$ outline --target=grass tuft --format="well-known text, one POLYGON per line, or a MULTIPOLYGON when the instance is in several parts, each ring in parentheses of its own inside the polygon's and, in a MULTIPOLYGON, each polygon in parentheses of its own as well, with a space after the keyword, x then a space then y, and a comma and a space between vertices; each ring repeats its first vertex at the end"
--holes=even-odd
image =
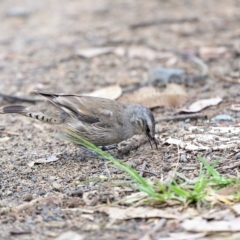
MULTIPOLYGON (((83 146, 95 152, 100 156, 114 164, 117 168, 128 174, 135 182, 132 186, 140 191, 144 192, 150 197, 152 201, 160 203, 170 200, 176 200, 183 203, 187 204, 194 203, 205 203, 210 201, 214 202, 217 198, 218 194, 217 193, 218 191, 227 187, 233 187, 237 190, 230 194, 231 196, 231 201, 240 201, 240 182, 239 178, 229 178, 220 174, 214 167, 217 165, 217 160, 212 167, 203 157, 197 157, 201 163, 198 179, 193 180, 189 179, 179 173, 176 173, 176 178, 170 183, 154 183, 143 177, 139 175, 137 171, 127 164, 121 161, 121 162, 116 159, 108 153, 103 151, 90 142, 81 137, 75 133, 71 131, 67 131, 66 139, 74 144, 83 146), (215 196, 215 199, 214 199, 210 196, 215 196)), ((229 200, 224 201, 229 203, 229 200)))

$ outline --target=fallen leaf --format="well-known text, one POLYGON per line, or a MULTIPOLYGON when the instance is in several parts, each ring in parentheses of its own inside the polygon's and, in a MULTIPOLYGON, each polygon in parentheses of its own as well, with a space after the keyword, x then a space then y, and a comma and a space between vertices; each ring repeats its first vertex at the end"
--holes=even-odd
POLYGON ((197 101, 192 104, 187 108, 183 108, 178 111, 178 112, 189 113, 193 113, 198 112, 208 107, 218 105, 221 101, 222 103, 222 98, 217 97, 217 98, 204 99, 197 101))
POLYGON ((56 157, 64 152, 59 152, 61 153, 57 153, 49 156, 45 158, 42 158, 36 159, 32 161, 27 164, 29 167, 33 167, 35 163, 38 163, 39 164, 53 162, 59 160, 59 159, 60 158, 56 157))
POLYGON ((2 143, 10 140, 12 138, 8 137, 2 137, 4 138, 0 138, 0 143, 2 143))
POLYGON ((130 93, 128 93, 119 98, 118 101, 125 103, 133 103, 140 104, 144 106, 149 108, 160 107, 178 107, 182 105, 186 100, 187 99, 187 95, 184 88, 182 86, 175 84, 168 84, 166 89, 162 92, 157 88, 151 87, 144 87, 130 93))
POLYGON ((144 58, 150 60, 150 61, 156 59, 157 55, 157 52, 151 49, 144 47, 131 47, 130 49, 129 47, 127 54, 129 58, 144 58))
POLYGON ((232 195, 232 194, 237 192, 238 188, 233 186, 228 186, 222 189, 217 192, 218 195, 227 196, 232 195))
POLYGON ((227 220, 227 222, 230 218, 230 220, 234 218, 235 217, 233 213, 232 213, 230 209, 220 210, 213 209, 209 211, 208 211, 200 216, 202 217, 202 218, 206 220, 227 220))
POLYGON ((240 104, 232 104, 230 108, 232 111, 240 111, 240 104))
POLYGON ((78 234, 77 232, 72 231, 68 231, 66 232, 65 232, 61 234, 56 238, 54 239, 57 240, 81 240, 85 239, 85 236, 83 235, 78 234))
POLYGON ((41 197, 37 198, 32 200, 32 201, 20 204, 12 208, 11 211, 16 212, 20 212, 24 210, 28 209, 36 205, 37 204, 41 203, 46 205, 50 204, 48 205, 56 205, 60 203, 61 199, 56 197, 41 197))
POLYGON ((188 220, 183 221, 181 225, 185 230, 195 232, 224 232, 228 231, 233 232, 240 231, 240 219, 239 217, 228 221, 207 221, 199 218, 188 220))
POLYGON ((26 164, 30 167, 33 167, 35 163, 36 162, 32 161, 26 164))
POLYGON ((201 58, 205 59, 209 59, 218 58, 222 56, 227 52, 227 48, 223 47, 201 47, 199 50, 199 54, 201 58))
POLYGON ((90 93, 83 94, 81 95, 87 96, 98 97, 110 99, 114 100, 120 97, 122 93, 122 88, 118 85, 114 85, 110 86, 94 91, 90 93))
POLYGON ((128 195, 120 200, 121 204, 132 204, 136 202, 138 202, 144 199, 148 196, 148 194, 144 192, 135 192, 137 193, 133 193, 129 195, 128 195))
POLYGON ((87 58, 92 58, 100 55, 107 54, 108 54, 114 51, 114 48, 112 47, 104 47, 102 48, 93 48, 78 50, 76 53, 77 56, 87 58))
POLYGON ((59 159, 56 155, 52 155, 46 158, 43 158, 37 159, 33 162, 37 163, 47 163, 57 161, 59 159))
POLYGON ((102 207, 97 210, 99 211, 108 214, 111 219, 122 220, 124 220, 136 218, 159 218, 176 219, 180 219, 180 215, 178 216, 163 210, 149 207, 130 207, 125 209, 121 208, 113 207, 102 207))
POLYGON ((203 239, 204 236, 206 236, 206 233, 192 233, 190 234, 186 232, 182 232, 184 233, 169 233, 170 238, 161 238, 161 240, 188 240, 203 239))
POLYGON ((237 213, 237 215, 240 215, 240 203, 238 203, 230 207, 233 209, 233 211, 237 213))
POLYGON ((163 97, 165 98, 166 106, 169 107, 178 107, 185 103, 187 99, 187 94, 185 89, 183 86, 176 84, 168 84, 166 88, 163 93, 163 97))

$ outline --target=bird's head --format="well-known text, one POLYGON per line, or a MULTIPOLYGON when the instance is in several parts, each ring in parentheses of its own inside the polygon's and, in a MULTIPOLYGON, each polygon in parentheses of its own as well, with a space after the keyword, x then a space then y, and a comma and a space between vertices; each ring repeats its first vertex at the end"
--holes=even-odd
POLYGON ((132 124, 133 122, 135 134, 145 134, 150 142, 151 148, 152 146, 151 142, 153 142, 157 149, 157 142, 155 138, 155 120, 153 115, 150 109, 147 108, 140 105, 135 105, 135 109, 133 115, 131 119, 132 124))

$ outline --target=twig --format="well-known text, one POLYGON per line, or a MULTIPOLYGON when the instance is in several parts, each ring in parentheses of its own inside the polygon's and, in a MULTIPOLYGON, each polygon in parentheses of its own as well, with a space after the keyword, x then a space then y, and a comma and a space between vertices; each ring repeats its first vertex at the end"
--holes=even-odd
POLYGON ((32 99, 20 97, 9 95, 1 93, 0 92, 0 97, 7 101, 12 102, 23 102, 34 103, 41 102, 44 100, 38 99, 32 99))
POLYGON ((207 119, 207 116, 201 113, 199 114, 191 114, 177 115, 169 117, 163 118, 157 118, 155 121, 156 123, 166 121, 176 121, 190 119, 198 119, 200 118, 207 119))
POLYGON ((235 79, 231 77, 227 76, 224 76, 211 72, 208 74, 212 77, 214 77, 220 79, 220 80, 232 83, 240 83, 240 77, 239 79, 235 79))
POLYGON ((140 175, 142 177, 144 173, 147 163, 148 162, 144 161, 141 168, 140 175))
POLYGON ((10 131, 0 131, 0 133, 5 134, 19 136, 20 134, 19 133, 10 131))
POLYGON ((157 177, 159 177, 159 175, 155 173, 148 170, 141 170, 145 173, 148 173, 153 175, 157 177))
POLYGON ((227 169, 232 169, 240 166, 240 162, 237 162, 233 163, 233 164, 221 167, 220 169, 226 170, 227 169))
POLYGON ((43 198, 45 197, 41 197, 36 199, 35 199, 30 202, 24 203, 12 208, 11 210, 14 212, 20 212, 24 210, 26 210, 32 207, 38 203, 42 202, 47 203, 55 203, 61 201, 58 198, 54 197, 49 197, 43 198))
POLYGON ((179 23, 177 24, 188 22, 194 22, 198 21, 198 18, 194 17, 189 17, 191 18, 186 18, 172 19, 168 18, 170 19, 160 19, 148 21, 138 23, 130 25, 131 30, 132 29, 135 29, 145 27, 156 25, 169 24, 179 23))
POLYGON ((146 143, 148 141, 146 137, 142 137, 142 136, 138 138, 137 141, 133 141, 136 139, 134 139, 128 144, 122 148, 121 147, 118 151, 118 154, 123 155, 127 154, 131 151, 138 148, 142 145, 146 143))

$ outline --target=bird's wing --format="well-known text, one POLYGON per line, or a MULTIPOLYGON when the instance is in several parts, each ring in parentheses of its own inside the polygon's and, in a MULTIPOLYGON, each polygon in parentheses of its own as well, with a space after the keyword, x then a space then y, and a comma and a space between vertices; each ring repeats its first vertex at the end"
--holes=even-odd
POLYGON ((81 121, 88 124, 96 124, 100 126, 104 126, 105 125, 100 123, 104 122, 107 122, 113 115, 112 110, 111 112, 108 108, 107 110, 109 104, 107 103, 112 100, 110 100, 99 98, 90 97, 74 95, 58 94, 51 94, 39 92, 39 94, 40 94, 46 98, 52 103, 56 106, 62 109, 62 110, 70 115, 75 117, 81 121))

